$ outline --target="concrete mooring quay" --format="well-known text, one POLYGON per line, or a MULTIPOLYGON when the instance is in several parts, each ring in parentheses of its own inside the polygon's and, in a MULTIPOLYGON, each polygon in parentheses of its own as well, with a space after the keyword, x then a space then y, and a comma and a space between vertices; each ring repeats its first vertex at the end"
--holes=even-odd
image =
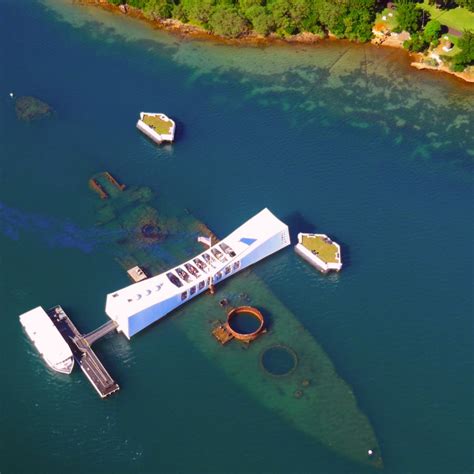
POLYGON ((113 320, 108 322, 94 331, 85 336, 81 334, 64 311, 61 306, 56 306, 47 312, 53 322, 63 337, 69 345, 72 351, 75 360, 98 393, 103 398, 119 390, 119 386, 112 378, 102 364, 92 349, 90 345, 108 333, 116 329, 116 324, 113 320))

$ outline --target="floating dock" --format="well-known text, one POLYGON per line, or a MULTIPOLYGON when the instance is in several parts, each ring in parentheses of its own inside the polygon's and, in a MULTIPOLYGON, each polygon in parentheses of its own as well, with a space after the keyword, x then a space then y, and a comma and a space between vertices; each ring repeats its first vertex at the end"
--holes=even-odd
POLYGON ((94 331, 86 335, 82 335, 75 326, 60 305, 45 311, 40 307, 20 315, 20 321, 47 363, 55 370, 69 374, 73 366, 73 360, 68 371, 59 369, 48 360, 52 357, 47 357, 50 351, 42 350, 50 345, 52 340, 59 338, 66 347, 68 352, 84 373, 102 399, 119 390, 119 386, 113 379, 104 367, 92 349, 91 344, 115 329, 118 325, 113 321, 109 321, 94 331), (39 323, 48 328, 50 323, 52 328, 47 331, 40 331, 36 329, 39 323), (43 321, 44 317, 48 319, 47 325, 43 321))
POLYGON ((155 142, 159 144, 163 142, 173 142, 174 138, 176 125, 175 122, 163 113, 140 112, 140 118, 136 123, 137 128, 155 142))
POLYGON ((327 273, 330 271, 340 271, 342 267, 341 252, 339 244, 333 241, 325 234, 298 233, 298 243, 295 247, 296 253, 323 273, 327 273))
POLYGON ((71 320, 59 305, 47 311, 47 312, 58 330, 69 345, 72 351, 75 360, 101 398, 104 398, 119 390, 119 385, 113 380, 92 349, 90 345, 101 337, 115 329, 116 325, 111 321, 88 335, 84 336, 80 333, 71 320))

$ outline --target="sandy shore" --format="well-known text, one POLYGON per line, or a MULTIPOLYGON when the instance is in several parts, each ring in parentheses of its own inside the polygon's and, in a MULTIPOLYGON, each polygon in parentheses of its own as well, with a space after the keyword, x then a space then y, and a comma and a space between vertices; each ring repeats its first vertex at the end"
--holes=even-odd
MULTIPOLYGON (((105 0, 72 0, 73 3, 80 5, 94 5, 116 14, 125 14, 129 16, 146 22, 154 28, 168 31, 180 36, 203 40, 207 40, 230 45, 243 45, 264 46, 274 44, 289 44, 293 43, 304 44, 312 44, 320 42, 324 40, 336 40, 336 37, 331 34, 327 37, 306 32, 302 33, 283 39, 274 34, 264 37, 253 33, 234 39, 218 36, 194 25, 186 24, 174 19, 168 19, 164 20, 158 19, 151 20, 144 15, 141 10, 129 6, 125 7, 112 5, 105 0)), ((442 65, 437 67, 424 63, 422 54, 412 54, 408 52, 415 60, 410 65, 419 70, 428 70, 446 73, 457 77, 469 83, 474 83, 474 74, 471 72, 455 72, 450 70, 449 67, 442 65)), ((403 49, 403 41, 395 36, 388 36, 381 43, 380 38, 375 38, 370 42, 377 47, 383 46, 403 49)))
MULTIPOLYGON (((419 53, 411 53, 407 51, 407 52, 414 61, 411 62, 411 66, 419 70, 428 70, 441 72, 453 75, 469 83, 474 83, 474 72, 458 72, 452 71, 449 67, 445 65, 433 66, 424 62, 429 57, 419 53)), ((403 49, 404 38, 401 39, 397 36, 388 36, 381 41, 381 37, 376 37, 370 42, 377 46, 385 46, 403 49)))
POLYGON ((411 63, 411 67, 412 66, 419 70, 429 70, 443 72, 451 74, 465 81, 470 83, 474 83, 474 74, 467 72, 455 72, 450 70, 448 66, 443 65, 437 66, 432 66, 423 62, 423 55, 418 55, 416 60, 411 63))

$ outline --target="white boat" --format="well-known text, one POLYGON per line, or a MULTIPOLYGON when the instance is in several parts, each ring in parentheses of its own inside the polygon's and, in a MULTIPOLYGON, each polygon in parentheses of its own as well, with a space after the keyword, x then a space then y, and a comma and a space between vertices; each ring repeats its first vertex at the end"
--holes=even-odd
POLYGON ((281 249, 290 244, 288 226, 275 217, 268 209, 264 209, 233 232, 228 237, 187 261, 159 275, 134 284, 107 295, 105 313, 118 324, 117 330, 129 338, 154 322, 160 319, 173 310, 219 282, 281 249))
POLYGON ((74 365, 74 359, 71 349, 48 315, 40 306, 19 316, 20 322, 28 336, 32 341, 36 348, 50 368, 60 373, 69 374, 72 372, 74 365))
POLYGON ((163 113, 141 112, 140 117, 136 124, 137 128, 154 141, 159 144, 163 142, 173 142, 174 138, 176 125, 174 121, 163 113))

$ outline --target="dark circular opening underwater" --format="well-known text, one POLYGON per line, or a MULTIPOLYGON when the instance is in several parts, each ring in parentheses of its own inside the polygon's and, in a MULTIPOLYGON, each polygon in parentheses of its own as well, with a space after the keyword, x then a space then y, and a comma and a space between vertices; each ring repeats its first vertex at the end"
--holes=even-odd
POLYGON ((159 236, 160 229, 158 226, 151 224, 146 224, 142 226, 141 231, 142 235, 146 238, 155 238, 159 236))
POLYGON ((277 345, 269 348, 264 351, 261 356, 261 366, 266 372, 274 376, 285 376, 294 371, 297 365, 297 357, 295 352, 288 347, 281 345, 277 345))
POLYGON ((239 312, 234 315, 229 321, 228 323, 232 330, 240 334, 251 334, 255 332, 259 329, 261 325, 261 321, 253 314, 249 312, 239 312))

